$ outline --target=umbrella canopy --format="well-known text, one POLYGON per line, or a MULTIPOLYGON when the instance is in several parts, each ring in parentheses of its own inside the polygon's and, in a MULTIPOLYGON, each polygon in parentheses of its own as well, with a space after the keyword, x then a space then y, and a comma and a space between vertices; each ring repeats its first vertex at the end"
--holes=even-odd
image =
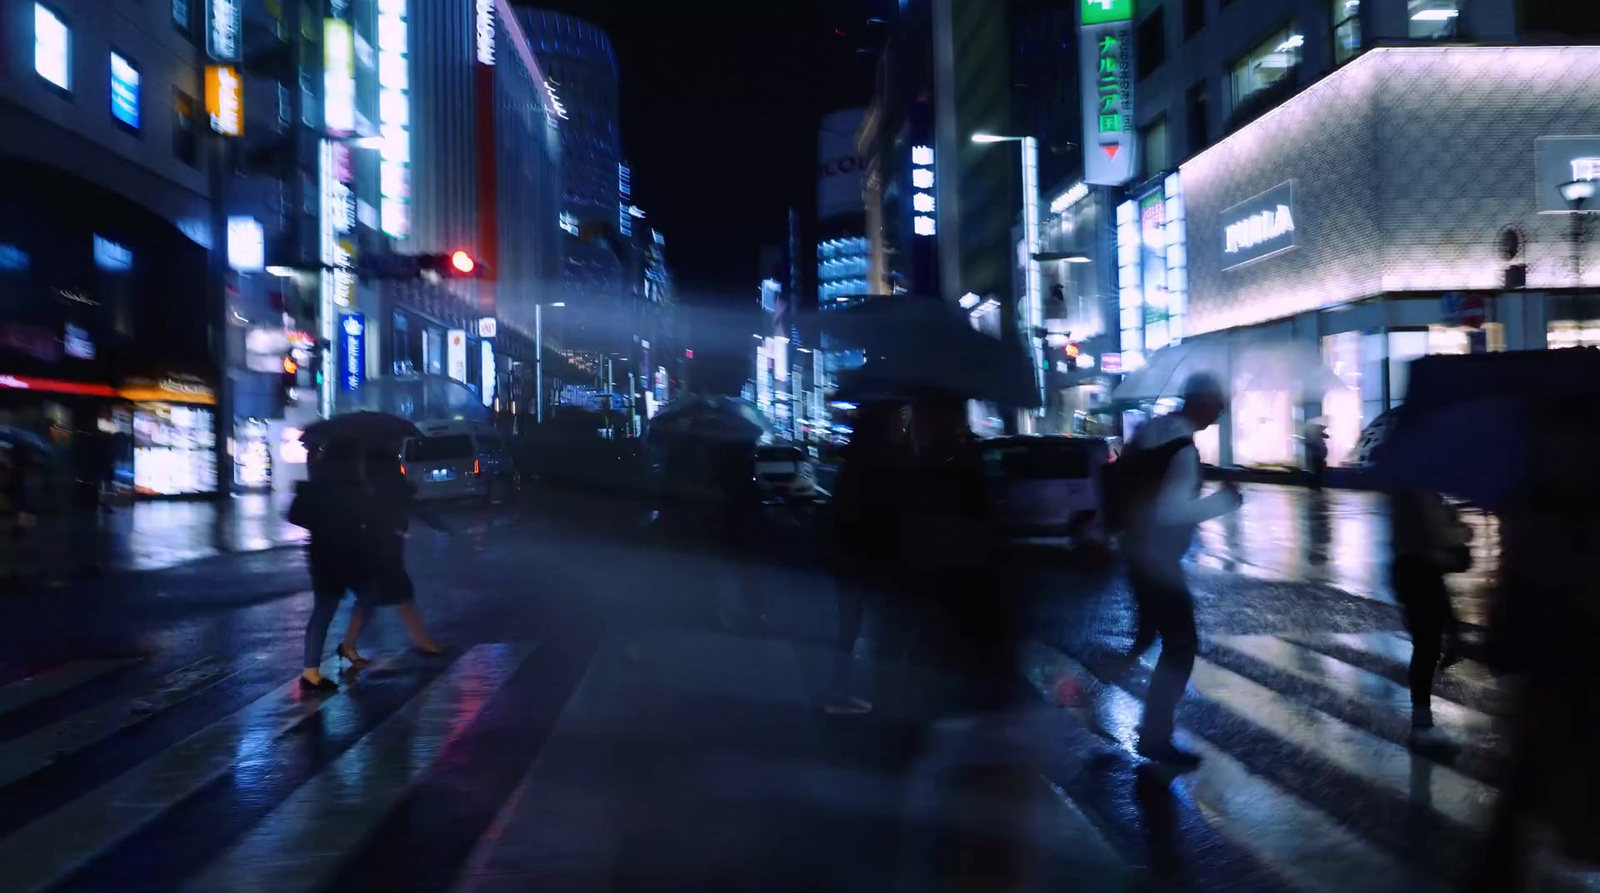
POLYGON ((359 411, 335 416, 307 427, 301 437, 302 443, 312 448, 319 448, 335 441, 353 442, 369 447, 398 446, 405 438, 422 436, 421 431, 410 421, 386 413, 359 411))
POLYGON ((430 375, 403 375, 382 377, 369 380, 358 390, 341 395, 340 412, 364 411, 384 413, 416 421, 439 421, 450 420, 487 421, 491 415, 478 396, 466 384, 444 376, 430 375))
POLYGON ((1184 342, 1162 348, 1152 353, 1143 366, 1128 375, 1112 392, 1113 401, 1138 401, 1180 396, 1185 382, 1195 373, 1209 373, 1230 386, 1233 393, 1252 392, 1291 391, 1303 400, 1318 400, 1327 393, 1348 387, 1333 371, 1327 368, 1315 346, 1306 342, 1201 340, 1184 342))
POLYGON ((56 449, 50 442, 34 432, 8 426, 0 426, 0 442, 8 443, 14 447, 30 449, 38 453, 46 455, 53 453, 56 449))
POLYGON ((650 420, 647 434, 651 439, 692 438, 754 444, 770 432, 770 427, 760 410, 748 401, 730 397, 693 397, 667 405, 650 420))
POLYGON ((841 310, 821 312, 816 320, 828 338, 863 351, 866 363, 841 379, 840 397, 851 398, 912 396, 922 391, 938 391, 966 398, 1025 408, 1040 406, 1038 382, 1033 364, 1019 345, 978 332, 964 311, 939 299, 898 296, 872 300, 841 310))
POLYGON ((1573 399, 1600 400, 1600 350, 1556 350, 1424 357, 1410 364, 1408 393, 1389 431, 1373 450, 1374 473, 1381 484, 1429 490, 1460 498, 1492 511, 1502 508, 1527 476, 1531 460, 1529 438, 1536 423, 1529 411, 1541 403, 1573 399))

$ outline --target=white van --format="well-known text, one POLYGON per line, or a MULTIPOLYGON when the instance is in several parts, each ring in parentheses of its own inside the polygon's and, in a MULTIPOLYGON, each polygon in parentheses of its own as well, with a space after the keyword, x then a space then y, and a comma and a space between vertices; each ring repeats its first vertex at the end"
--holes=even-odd
POLYGON ((511 455, 502 437, 492 424, 480 422, 450 421, 418 423, 423 436, 407 439, 403 447, 402 466, 407 479, 416 487, 418 498, 424 500, 477 499, 492 503, 508 500, 516 493, 517 480, 511 455))

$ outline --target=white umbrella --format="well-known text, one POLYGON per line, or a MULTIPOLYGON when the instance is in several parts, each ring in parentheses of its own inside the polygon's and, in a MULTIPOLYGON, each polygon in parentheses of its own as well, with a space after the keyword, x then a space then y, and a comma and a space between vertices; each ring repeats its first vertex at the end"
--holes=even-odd
POLYGON ((1166 346, 1152 353, 1138 369, 1126 375, 1121 383, 1112 391, 1111 398, 1115 401, 1131 402, 1156 400, 1166 397, 1180 396, 1185 381, 1193 375, 1202 372, 1209 373, 1224 381, 1228 378, 1228 354, 1226 341, 1195 341, 1166 346))

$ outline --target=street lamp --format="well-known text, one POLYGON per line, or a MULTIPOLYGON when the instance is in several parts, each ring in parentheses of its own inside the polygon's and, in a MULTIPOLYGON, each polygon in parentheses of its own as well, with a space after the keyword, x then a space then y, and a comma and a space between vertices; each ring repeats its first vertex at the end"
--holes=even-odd
MULTIPOLYGON (((542 368, 543 364, 542 314, 543 308, 548 305, 544 302, 536 302, 535 307, 535 317, 536 361, 535 365, 536 385, 536 423, 542 424, 543 418, 544 400, 542 368)), ((548 302, 551 308, 564 308, 567 304, 563 301, 548 302)))
POLYGON ((1045 413, 1045 355, 1043 342, 1037 335, 1043 328, 1042 274, 1039 257, 1041 245, 1039 212, 1038 159, 1037 139, 1030 136, 1007 136, 976 132, 971 138, 972 142, 982 145, 1010 142, 1018 142, 1021 153, 1024 235, 1027 256, 1025 286, 1027 344, 1031 353, 1040 405, 1034 415, 1041 418, 1045 413))

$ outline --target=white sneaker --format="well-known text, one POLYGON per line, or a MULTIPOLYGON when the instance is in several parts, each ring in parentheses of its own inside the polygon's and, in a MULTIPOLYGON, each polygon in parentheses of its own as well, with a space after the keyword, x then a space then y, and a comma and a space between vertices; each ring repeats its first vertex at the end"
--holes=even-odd
POLYGON ((1411 749, 1417 751, 1453 751, 1459 749, 1459 745, 1447 734, 1437 727, 1413 728, 1409 737, 1408 744, 1411 749))

